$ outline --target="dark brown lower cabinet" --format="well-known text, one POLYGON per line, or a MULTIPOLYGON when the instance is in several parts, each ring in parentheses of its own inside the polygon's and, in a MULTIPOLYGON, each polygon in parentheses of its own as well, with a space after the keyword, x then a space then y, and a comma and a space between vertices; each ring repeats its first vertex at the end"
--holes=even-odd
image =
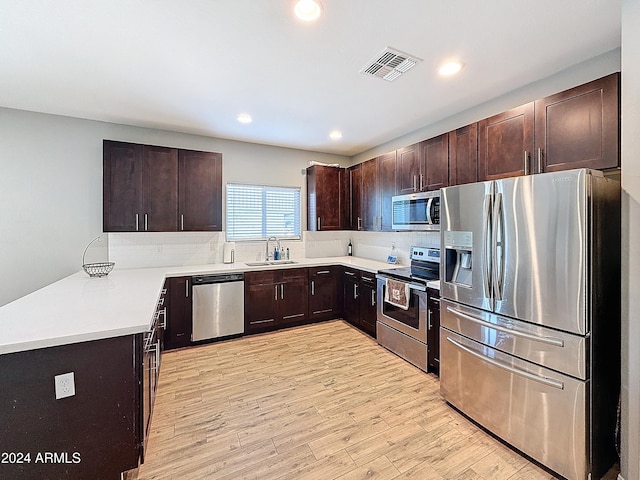
POLYGON ((367 272, 361 272, 360 279, 361 279, 360 286, 361 291, 360 296, 360 328, 375 338, 376 338, 376 283, 375 274, 367 272))
POLYGON ((344 268, 342 280, 343 292, 343 319, 357 327, 359 327, 360 322, 360 302, 359 298, 360 278, 360 271, 358 270, 348 268, 344 268))
POLYGON ((1 452, 15 452, 16 462, 0 463, 0 478, 19 480, 36 479, 81 479, 112 480, 119 479, 121 472, 138 467, 141 441, 141 379, 143 334, 138 334, 0 355, 0 371, 2 375, 2 392, 0 396, 0 424, 1 452), (74 372, 75 395, 59 399, 55 397, 54 376, 74 372), (17 462, 18 454, 23 462, 17 462))
POLYGON ((172 349, 184 347, 191 344, 192 322, 192 300, 191 296, 192 292, 191 277, 174 277, 167 280, 164 287, 167 288, 166 301, 167 314, 166 323, 166 329, 164 333, 164 344, 166 349, 172 349))
POLYGON ((338 294, 336 268, 331 266, 327 267, 314 267, 308 269, 309 285, 309 320, 314 321, 326 320, 335 318, 339 315, 338 302, 338 294))
POLYGON ((262 332, 288 326, 305 323, 308 317, 308 281, 306 268, 297 269, 273 270, 250 272, 245 272, 245 333, 253 333, 262 332))
POLYGON ((343 271, 343 318, 351 324, 364 331, 375 338, 376 334, 376 297, 375 274, 345 267, 343 271))
POLYGON ((428 296, 427 325, 427 370, 438 375, 439 371, 440 341, 439 335, 440 325, 440 306, 439 291, 434 289, 427 289, 428 296))

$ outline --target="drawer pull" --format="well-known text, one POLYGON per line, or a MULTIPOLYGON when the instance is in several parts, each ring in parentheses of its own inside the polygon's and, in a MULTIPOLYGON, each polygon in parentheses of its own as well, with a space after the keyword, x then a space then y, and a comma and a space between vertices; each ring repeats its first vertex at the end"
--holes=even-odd
POLYGON ((564 341, 553 337, 543 337, 522 332, 521 332, 494 324, 464 313, 459 311, 447 305, 447 311, 457 316, 481 325, 498 331, 530 340, 539 342, 559 347, 564 347, 564 341))
POLYGON ((476 352, 469 348, 460 344, 448 336, 447 340, 455 346, 469 354, 478 358, 483 361, 508 371, 509 372, 537 382, 548 386, 562 390, 564 389, 564 383, 559 381, 533 374, 526 371, 515 368, 476 352))

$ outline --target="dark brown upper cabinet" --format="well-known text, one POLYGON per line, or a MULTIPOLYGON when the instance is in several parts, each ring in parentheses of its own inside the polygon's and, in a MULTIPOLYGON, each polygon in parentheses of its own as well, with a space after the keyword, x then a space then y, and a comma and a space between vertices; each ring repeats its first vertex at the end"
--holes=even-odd
POLYGON ((394 151, 359 164, 349 169, 350 177, 351 215, 351 229, 355 230, 376 231, 391 231, 391 197, 395 195, 396 185, 396 152, 394 151))
POLYGON ((380 212, 379 229, 383 231, 391 231, 392 221, 392 197, 396 194, 397 176, 396 178, 397 168, 397 153, 396 151, 377 157, 378 169, 378 178, 380 197, 380 212))
POLYGON ((221 154, 183 150, 169 147, 153 146, 103 140, 103 231, 110 232, 205 230, 222 230, 222 189, 221 154))
POLYGON ((347 172, 342 168, 314 165, 306 169, 307 180, 308 230, 313 231, 338 230, 345 229, 344 207, 345 196, 342 190, 345 185, 344 178, 347 172))
POLYGON ((142 231, 175 231, 177 226, 177 199, 178 187, 177 183, 178 163, 177 149, 133 144, 129 143, 104 141, 103 148, 103 227, 105 232, 142 231))
POLYGON ((362 163, 351 167, 348 169, 349 183, 349 198, 350 202, 348 227, 352 230, 363 230, 362 205, 362 163))
POLYGON ((143 164, 143 146, 129 143, 108 141, 103 142, 103 231, 108 232, 127 232, 139 230, 140 224, 140 216, 143 211, 143 176, 142 172, 143 164))
POLYGON ((420 151, 421 169, 418 184, 420 191, 435 190, 445 187, 449 185, 449 150, 448 133, 420 142, 420 151))
POLYGON ((532 102, 479 121, 479 159, 478 180, 483 181, 525 175, 531 173, 531 157, 534 146, 534 104, 532 102))
POLYGON ((139 230, 155 232, 172 231, 177 231, 178 207, 178 150, 172 148, 144 145, 143 150, 143 190, 143 209, 141 213, 142 223, 139 230))
POLYGON ((366 161, 361 164, 361 211, 360 215, 362 219, 360 223, 362 230, 369 231, 374 231, 379 230, 380 206, 380 196, 378 166, 376 158, 366 161))
POLYGON ((398 195, 437 189, 448 186, 449 168, 449 155, 448 134, 441 135, 401 149, 396 150, 397 171, 396 178, 397 186, 396 191, 398 195))
POLYGON ((479 181, 577 168, 607 169, 619 167, 619 157, 620 131, 619 72, 605 77, 535 101, 480 121, 479 126, 479 181))
POLYGON ((418 184, 420 172, 420 151, 419 144, 414 144, 409 146, 396 150, 397 173, 396 171, 397 186, 396 191, 398 195, 419 192, 419 184, 418 184))
POLYGON ((620 117, 619 94, 620 75, 616 73, 551 96, 535 101, 535 160, 533 168, 534 172, 565 170, 575 168, 587 168, 600 169, 615 168, 619 166, 620 117))
POLYGON ((449 133, 449 185, 456 185, 478 182, 478 123, 473 124, 457 129, 449 133))
POLYGON ((178 229, 184 231, 222 231, 222 154, 218 153, 186 150, 179 150, 179 222, 178 229))

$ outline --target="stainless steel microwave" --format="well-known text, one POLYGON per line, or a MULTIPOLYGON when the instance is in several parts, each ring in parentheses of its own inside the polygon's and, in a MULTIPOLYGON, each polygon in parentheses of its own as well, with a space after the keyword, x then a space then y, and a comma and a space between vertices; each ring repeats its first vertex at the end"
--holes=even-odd
POLYGON ((392 198, 392 230, 440 230, 440 190, 424 192, 394 196, 392 198))

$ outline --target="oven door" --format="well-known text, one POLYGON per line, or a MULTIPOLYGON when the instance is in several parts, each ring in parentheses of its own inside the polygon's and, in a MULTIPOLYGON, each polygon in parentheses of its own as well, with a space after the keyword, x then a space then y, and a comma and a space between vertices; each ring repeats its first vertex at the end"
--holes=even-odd
POLYGON ((410 291, 409 308, 405 310, 390 304, 384 301, 384 297, 386 286, 386 278, 383 276, 378 276, 377 285, 377 321, 395 329, 426 344, 427 336, 426 320, 427 304, 427 298, 426 287, 410 283, 410 291))

